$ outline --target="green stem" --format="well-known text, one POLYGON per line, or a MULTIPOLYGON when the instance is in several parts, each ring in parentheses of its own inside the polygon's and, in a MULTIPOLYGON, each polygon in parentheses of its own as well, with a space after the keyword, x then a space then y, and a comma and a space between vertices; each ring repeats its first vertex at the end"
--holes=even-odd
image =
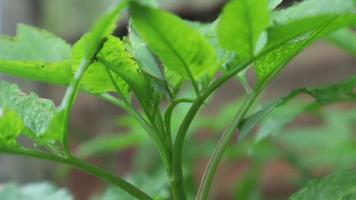
MULTIPOLYGON (((227 81, 240 72, 247 68, 251 63, 255 61, 257 57, 253 59, 236 67, 227 73, 222 77, 214 82, 209 88, 202 93, 202 95, 197 98, 190 108, 183 121, 179 128, 175 141, 173 152, 173 182, 178 186, 180 193, 184 193, 183 177, 182 164, 182 153, 185 137, 190 126, 195 116, 208 97, 217 89, 227 81)), ((187 198, 182 198, 183 200, 187 198)))
POLYGON ((217 169, 222 159, 227 147, 233 136, 238 126, 244 118, 256 100, 260 93, 261 92, 254 92, 247 98, 237 114, 229 125, 224 132, 217 145, 206 169, 203 176, 202 181, 199 188, 196 200, 203 200, 207 199, 211 186, 214 177, 217 169))
POLYGON ((0 151, 10 154, 25 156, 32 157, 44 160, 51 161, 68 165, 79 170, 88 174, 90 174, 110 183, 120 188, 134 197, 139 200, 152 200, 154 199, 133 185, 125 180, 109 172, 87 162, 80 160, 76 158, 72 157, 65 158, 46 153, 25 149, 19 149, 1 148, 0 146, 0 151))

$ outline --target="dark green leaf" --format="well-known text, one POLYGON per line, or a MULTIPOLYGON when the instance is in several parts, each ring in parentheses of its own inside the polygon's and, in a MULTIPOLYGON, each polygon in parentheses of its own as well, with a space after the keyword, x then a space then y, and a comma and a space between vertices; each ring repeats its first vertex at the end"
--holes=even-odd
POLYGON ((132 17, 132 21, 135 28, 154 53, 158 55, 165 67, 175 72, 184 77, 197 80, 207 75, 211 76, 214 75, 218 68, 215 52, 213 48, 204 38, 199 32, 191 27, 182 20, 176 16, 167 12, 152 8, 142 6, 136 3, 132 3, 130 7, 130 13, 132 17))
POLYGON ((269 17, 268 0, 234 0, 227 4, 224 9, 218 26, 218 35, 221 46, 229 50, 237 52, 240 57, 244 59, 252 57, 255 53, 256 49, 256 45, 262 33, 267 27, 269 23, 269 17))
POLYGON ((346 196, 356 193, 356 171, 349 171, 347 172, 341 172, 331 175, 315 180, 309 182, 306 187, 290 197, 289 200, 312 200, 310 199, 317 200, 344 200, 346 196))

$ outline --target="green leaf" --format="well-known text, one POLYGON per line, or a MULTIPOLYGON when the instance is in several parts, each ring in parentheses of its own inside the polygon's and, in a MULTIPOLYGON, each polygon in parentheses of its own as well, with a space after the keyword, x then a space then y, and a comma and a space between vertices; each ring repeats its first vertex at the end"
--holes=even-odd
POLYGON ((38 199, 45 200, 73 200, 73 197, 69 194, 67 190, 61 189, 57 189, 56 187, 49 183, 43 182, 45 183, 33 183, 22 186, 19 186, 15 184, 9 184, 5 185, 1 190, 0 188, 0 199, 13 200, 40 200, 38 199))
POLYGON ((188 21, 191 26, 199 31, 209 42, 214 48, 216 52, 218 59, 219 66, 223 66, 223 68, 227 68, 227 65, 236 60, 236 54, 234 51, 230 51, 221 47, 219 43, 218 36, 218 24, 219 20, 215 20, 214 22, 210 23, 201 23, 193 21, 188 21))
POLYGON ((158 55, 165 67, 173 71, 186 78, 197 80, 207 75, 212 77, 218 69, 216 55, 214 49, 204 38, 199 32, 191 27, 181 19, 174 15, 164 11, 153 8, 145 7, 135 3, 131 3, 130 8, 130 13, 132 17, 133 26, 148 45, 153 52, 158 55))
POLYGON ((340 18, 344 18, 343 20, 349 24, 355 24, 356 15, 352 13, 355 8, 355 4, 350 0, 336 0, 332 1, 326 0, 307 0, 286 9, 273 12, 272 17, 273 26, 269 28, 268 32, 269 40, 267 47, 271 47, 278 44, 290 41, 304 34, 317 29, 324 27, 329 23, 338 18, 341 20, 340 18))
MULTIPOLYGON (((71 62, 73 74, 77 72, 78 68, 82 73, 92 66, 94 67, 87 72, 89 73, 85 73, 83 77, 83 87, 93 93, 101 93, 111 91, 115 91, 113 86, 110 82, 110 78, 106 72, 105 68, 101 68, 98 64, 91 65, 95 56, 100 50, 107 37, 113 32, 116 27, 116 24, 119 18, 122 11, 127 5, 126 1, 123 1, 110 10, 97 21, 90 30, 83 36, 80 39, 73 47, 71 62), (79 68, 83 66, 83 70, 79 68)), ((122 88, 126 88, 128 86, 122 85, 123 81, 117 77, 114 79, 121 84, 119 84, 122 88)))
POLYGON ((0 145, 5 146, 16 146, 17 144, 17 138, 20 134, 24 127, 23 123, 19 116, 14 111, 10 111, 0 106, 0 145))
MULTIPOLYGON (((28 95, 24 94, 16 85, 13 85, 4 81, 0 81, 0 107, 5 109, 5 114, 9 111, 10 113, 14 111, 16 115, 10 114, 11 118, 15 120, 20 119, 28 130, 26 133, 27 136, 31 138, 38 143, 46 143, 51 144, 55 141, 60 141, 61 136, 58 132, 54 132, 48 133, 47 131, 50 126, 55 115, 56 109, 54 103, 48 100, 40 98, 35 94, 32 93, 28 95)), ((14 128, 17 132, 19 123, 13 120, 14 125, 16 125, 10 129, 14 128)))
POLYGON ((249 134, 258 122, 260 125, 255 140, 257 142, 261 141, 273 133, 277 132, 287 124, 294 120, 299 115, 315 104, 320 105, 326 105, 339 102, 352 101, 356 101, 356 78, 351 78, 351 79, 343 82, 323 87, 315 88, 304 88, 293 91, 289 95, 282 97, 273 103, 269 104, 245 120, 240 127, 240 134, 243 139, 248 134, 249 134), (302 93, 308 94, 316 100, 310 103, 301 101, 293 102, 292 99, 302 93))
POLYGON ((229 50, 237 52, 241 59, 246 59, 252 57, 255 53, 257 43, 262 33, 267 27, 269 23, 269 17, 268 0, 235 0, 228 3, 224 8, 218 27, 218 35, 221 46, 229 50))
POLYGON ((127 52, 125 47, 123 43, 120 39, 113 36, 110 36, 99 53, 98 58, 100 62, 111 70, 125 81, 135 93, 144 109, 150 109, 152 105, 153 92, 150 84, 144 76, 132 56, 127 52))
POLYGON ((337 173, 318 179, 309 182, 306 187, 290 197, 289 200, 311 200, 309 199, 318 200, 343 200, 349 195, 356 194, 356 173, 353 171, 346 172, 341 172, 337 173))
POLYGON ((269 0, 269 6, 270 10, 273 10, 274 9, 284 1, 282 0, 269 0))
POLYGON ((354 55, 356 55, 356 32, 350 29, 342 29, 332 33, 326 37, 327 40, 337 46, 345 50, 354 55))
POLYGON ((132 26, 131 25, 129 32, 130 49, 133 55, 136 59, 142 70, 148 74, 158 79, 163 80, 164 80, 164 75, 161 70, 154 56, 150 51, 147 46, 138 35, 136 31, 134 30, 132 26))
POLYGON ((54 84, 67 85, 72 77, 69 60, 71 53, 71 46, 64 41, 48 32, 25 25, 20 24, 17 28, 17 33, 16 37, 0 36, 0 73, 3 73, 21 77, 32 80, 47 82, 54 84))
MULTIPOLYGON (((98 62, 94 62, 89 66, 84 75, 81 81, 81 87, 85 90, 95 94, 98 94, 108 92, 114 92, 117 90, 114 86, 106 68, 102 63, 98 62)), ((123 96, 124 97, 128 97, 130 92, 130 89, 127 83, 121 78, 117 75, 116 74, 112 74, 114 80, 118 86, 123 96)))
MULTIPOLYGON (((356 15, 349 15, 349 8, 345 8, 345 11, 338 15, 333 12, 331 14, 328 18, 323 19, 319 18, 318 25, 315 29, 304 29, 308 31, 302 33, 298 30, 296 35, 294 24, 293 22, 284 26, 279 26, 273 27, 269 30, 269 34, 272 38, 267 46, 267 50, 265 50, 264 54, 256 63, 256 67, 257 75, 258 79, 256 89, 261 89, 293 58, 306 47, 316 40, 338 29, 355 23, 356 15), (278 47, 271 50, 273 51, 268 51, 270 46, 278 47), (288 40, 280 43, 281 38, 285 39, 288 38, 288 40), (287 28, 283 31, 279 32, 278 30, 282 27, 282 29, 287 28), (291 24, 293 25, 290 32, 285 30, 289 30, 291 24)), ((312 23, 314 21, 310 21, 308 18, 301 21, 302 22, 301 26, 308 24, 312 23)), ((304 28, 300 27, 301 31, 304 28)))
POLYGON ((58 62, 70 59, 71 51, 71 46, 61 39, 57 37, 46 31, 37 29, 26 25, 20 24, 17 28, 17 35, 13 38, 4 36, 0 37, 0 60, 13 61, 42 61, 48 63, 58 62))
POLYGON ((168 86, 168 82, 165 75, 158 62, 148 47, 133 28, 131 25, 129 28, 129 35, 130 49, 129 47, 130 52, 133 56, 137 62, 140 68, 146 77, 152 84, 156 92, 160 93, 161 96, 171 98, 171 95, 168 86))

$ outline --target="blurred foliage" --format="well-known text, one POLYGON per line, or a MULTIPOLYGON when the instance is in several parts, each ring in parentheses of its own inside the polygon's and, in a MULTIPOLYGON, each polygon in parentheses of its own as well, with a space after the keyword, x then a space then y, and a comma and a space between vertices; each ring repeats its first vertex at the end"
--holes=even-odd
POLYGON ((38 199, 45 200, 73 200, 73 198, 66 190, 62 189, 57 189, 56 187, 49 183, 45 182, 41 183, 33 183, 22 186, 21 186, 14 184, 9 184, 5 185, 0 188, 0 199, 3 200, 40 200, 38 199))

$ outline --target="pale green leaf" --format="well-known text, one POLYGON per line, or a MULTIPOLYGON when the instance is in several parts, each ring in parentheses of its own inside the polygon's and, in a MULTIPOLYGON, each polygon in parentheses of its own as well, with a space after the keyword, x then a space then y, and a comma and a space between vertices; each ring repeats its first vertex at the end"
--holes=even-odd
POLYGON ((356 55, 356 32, 350 29, 342 29, 332 33, 326 37, 327 40, 337 46, 349 52, 354 55, 356 55))
POLYGON ((154 53, 158 55, 164 66, 186 78, 197 80, 207 75, 211 76, 214 75, 218 68, 216 55, 214 49, 204 38, 199 32, 191 27, 185 22, 176 16, 167 12, 153 8, 145 7, 133 2, 130 6, 130 13, 132 17, 133 25, 143 39, 154 53))
POLYGON ((71 49, 70 45, 61 39, 57 37, 46 31, 37 29, 29 26, 20 24, 17 28, 17 35, 13 38, 4 36, 0 37, 0 60, 5 61, 41 61, 47 63, 59 62, 70 59, 71 49))
MULTIPOLYGON (((316 40, 338 29, 356 23, 352 20, 356 19, 356 15, 345 15, 341 14, 339 17, 337 16, 331 19, 321 20, 324 23, 319 23, 320 26, 314 30, 310 30, 306 32, 301 36, 299 35, 287 41, 277 44, 273 50, 268 52, 268 48, 264 55, 256 62, 256 67, 257 75, 258 79, 257 88, 262 88, 267 83, 293 58, 300 52, 309 45, 316 40)), ((282 38, 288 35, 286 38, 290 38, 289 33, 280 32, 280 38, 282 38)), ((307 18, 304 23, 311 23, 307 18)), ((271 42, 274 46, 276 42, 272 40, 271 42)))
POLYGON ((260 36, 267 27, 269 23, 269 17, 268 0, 235 0, 228 3, 225 7, 222 14, 218 27, 218 35, 221 46, 229 50, 237 52, 241 59, 246 59, 251 57, 255 54, 256 46, 260 36))
POLYGON ((15 184, 9 184, 5 185, 1 190, 0 188, 0 199, 5 200, 40 200, 38 199, 45 200, 73 200, 73 197, 69 194, 67 190, 63 189, 57 189, 56 187, 49 183, 43 182, 45 183, 33 183, 22 186, 19 186, 15 184))
POLYGON ((268 47, 295 39, 295 38, 311 31, 316 30, 335 20, 335 18, 339 18, 338 20, 342 20, 340 18, 344 18, 345 22, 348 24, 355 24, 356 15, 352 12, 355 10, 355 4, 350 0, 307 0, 293 6, 282 10, 275 11, 272 16, 273 26, 268 30, 269 40, 268 47))
POLYGON ((356 171, 349 171, 347 172, 341 172, 337 173, 318 179, 309 182, 306 187, 301 190, 290 197, 289 200, 312 200, 310 199, 317 200, 343 200, 348 196, 356 193, 356 171))
POLYGON ((129 50, 137 62, 142 71, 146 77, 152 84, 156 92, 161 94, 159 95, 166 97, 171 98, 170 92, 168 86, 170 81, 168 81, 159 64, 158 61, 148 47, 133 28, 134 27, 130 26, 129 31, 129 40, 130 46, 129 50))
POLYGON ((24 126, 29 130, 26 135, 31 138, 36 142, 41 143, 51 143, 54 141, 60 141, 61 137, 60 133, 54 132, 49 133, 47 131, 51 124, 56 112, 56 108, 53 102, 46 99, 39 98, 37 95, 32 93, 28 95, 24 94, 16 85, 13 85, 4 81, 0 81, 0 107, 10 111, 15 112, 22 121, 24 126))

